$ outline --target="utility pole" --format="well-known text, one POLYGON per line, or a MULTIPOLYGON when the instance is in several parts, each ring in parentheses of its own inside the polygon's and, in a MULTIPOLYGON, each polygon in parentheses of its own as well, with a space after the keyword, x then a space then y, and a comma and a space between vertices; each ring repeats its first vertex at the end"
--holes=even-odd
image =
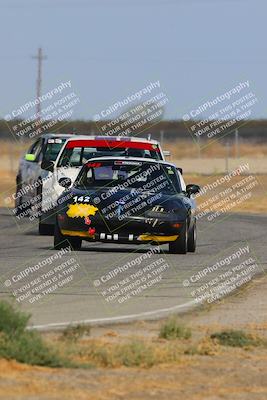
POLYGON ((201 150, 200 141, 200 137, 201 136, 197 135, 197 139, 198 153, 198 157, 200 160, 201 156, 201 150))
MULTIPOLYGON (((42 48, 40 48, 42 47, 38 48, 38 52, 37 55, 32 57, 33 59, 37 59, 38 63, 38 71, 36 85, 36 98, 38 99, 41 95, 42 74, 42 61, 47 58, 47 57, 43 55, 42 48)), ((41 102, 37 102, 36 106, 36 110, 37 120, 40 121, 41 117, 41 102)))
POLYGON ((225 171, 228 175, 229 171, 229 164, 230 148, 230 144, 228 140, 226 143, 226 147, 225 162, 225 171))
POLYGON ((163 147, 164 137, 164 130, 160 130, 160 141, 161 147, 163 147))
POLYGON ((238 158, 239 158, 239 133, 237 128, 235 131, 235 157, 238 158))

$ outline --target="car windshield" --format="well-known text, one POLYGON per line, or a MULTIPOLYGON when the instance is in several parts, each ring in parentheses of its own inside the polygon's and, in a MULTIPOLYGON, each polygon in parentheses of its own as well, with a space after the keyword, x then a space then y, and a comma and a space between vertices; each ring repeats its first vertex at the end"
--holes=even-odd
POLYGON ((44 155, 44 159, 48 161, 55 161, 60 151, 66 140, 61 138, 59 139, 48 139, 48 143, 47 143, 44 155))
POLYGON ((117 188, 114 190, 133 189, 142 192, 151 192, 160 190, 162 192, 168 194, 173 194, 182 192, 181 183, 175 167, 169 165, 138 161, 122 160, 106 161, 103 162, 97 161, 88 162, 83 168, 77 178, 75 184, 76 187, 82 189, 88 188, 92 189, 117 188))
POLYGON ((92 158, 99 157, 104 157, 111 156, 120 157, 125 156, 147 158, 151 159, 160 160, 161 158, 161 154, 158 150, 158 146, 154 149, 125 148, 121 147, 116 147, 112 148, 107 145, 106 147, 94 146, 84 147, 82 146, 70 148, 65 148, 60 158, 58 165, 60 167, 64 167, 68 166, 73 167, 79 167, 83 165, 86 161, 92 158))

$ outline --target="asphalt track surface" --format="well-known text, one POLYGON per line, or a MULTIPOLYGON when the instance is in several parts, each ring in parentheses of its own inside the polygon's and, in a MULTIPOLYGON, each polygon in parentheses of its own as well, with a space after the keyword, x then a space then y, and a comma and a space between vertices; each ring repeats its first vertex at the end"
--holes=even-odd
POLYGON ((71 323, 85 322, 90 323, 104 323, 161 317, 171 313, 184 311, 198 305, 195 301, 197 294, 205 293, 204 285, 220 274, 226 274, 223 280, 227 280, 227 271, 251 255, 258 265, 251 275, 252 280, 265 272, 267 268, 266 262, 267 248, 266 233, 267 215, 225 215, 223 219, 213 223, 199 220, 198 225, 198 244, 196 253, 189 253, 185 255, 170 255, 166 245, 161 246, 161 252, 144 261, 144 256, 151 247, 145 246, 92 243, 84 243, 81 251, 63 255, 61 259, 47 265, 13 285, 9 286, 5 283, 13 276, 17 276, 28 267, 37 265, 39 261, 46 260, 57 252, 52 249, 53 240, 52 236, 38 236, 36 224, 23 219, 18 225, 8 209, 2 208, 0 214, 1 237, 0 242, 1 259, 0 264, 0 286, 1 298, 8 298, 32 314, 31 322, 33 326, 43 329, 63 327, 71 323), (72 276, 71 280, 56 290, 46 293, 42 298, 30 303, 28 298, 17 301, 12 294, 16 290, 20 290, 17 298, 28 290, 21 291, 24 284, 29 284, 35 288, 41 283, 48 282, 49 271, 69 259, 75 260, 76 269, 64 277, 72 276), (198 272, 228 257, 248 245, 250 254, 243 255, 236 261, 230 259, 230 264, 220 265, 219 269, 196 280, 198 272), (157 260, 156 267, 150 269, 150 278, 146 274, 147 282, 152 282, 143 290, 137 291, 142 283, 136 273, 157 260), (132 260, 141 258, 142 262, 107 280, 107 276, 119 266, 125 265, 132 260), (121 299, 128 293, 132 293, 130 297, 119 303, 117 299, 121 299), (120 291, 122 287, 126 289, 112 299, 107 298, 120 291), (132 284, 136 285, 127 291, 127 286, 132 284), (165 265, 165 269, 160 270, 161 265, 165 265))

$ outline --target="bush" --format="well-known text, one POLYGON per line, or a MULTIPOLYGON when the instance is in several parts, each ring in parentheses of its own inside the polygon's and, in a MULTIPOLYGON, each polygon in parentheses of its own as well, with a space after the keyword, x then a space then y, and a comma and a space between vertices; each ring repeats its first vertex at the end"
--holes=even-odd
POLYGON ((89 336, 90 334, 90 330, 91 330, 90 326, 82 325, 78 324, 80 325, 73 326, 69 326, 64 330, 62 334, 62 338, 65 340, 69 340, 75 342, 82 338, 85 335, 89 336))
POLYGON ((0 301, 0 332, 3 332, 9 335, 13 335, 18 334, 24 331, 30 318, 30 314, 23 313, 20 311, 16 311, 12 305, 6 302, 2 301, 0 301))
POLYGON ((134 339, 131 343, 123 345, 118 349, 118 359, 121 360, 122 365, 127 367, 140 366, 150 367, 154 365, 156 361, 154 352, 152 346, 146 345, 142 342, 134 339))
POLYGON ((245 332, 237 330, 225 330, 225 331, 213 333, 210 337, 213 339, 217 340, 217 342, 221 345, 226 346, 237 347, 258 346, 263 344, 263 340, 258 338, 255 338, 251 335, 245 333, 245 332))
POLYGON ((172 318, 162 325, 160 330, 159 337, 160 338, 162 338, 170 340, 179 338, 180 339, 189 339, 191 336, 191 332, 190 328, 188 328, 180 324, 175 318, 172 318))
POLYGON ((27 331, 22 333, 11 338, 4 334, 0 335, 0 357, 7 359, 14 359, 19 362, 34 365, 46 366, 53 367, 66 367, 71 365, 67 360, 62 359, 57 353, 49 348, 43 341, 40 335, 36 332, 31 331, 27 331))
POLYGON ((40 334, 35 331, 25 330, 30 317, 28 314, 16 310, 11 304, 1 301, 0 304, 0 357, 7 359, 14 359, 20 362, 35 365, 54 367, 70 366, 70 361, 60 357, 57 352, 44 343, 40 334))

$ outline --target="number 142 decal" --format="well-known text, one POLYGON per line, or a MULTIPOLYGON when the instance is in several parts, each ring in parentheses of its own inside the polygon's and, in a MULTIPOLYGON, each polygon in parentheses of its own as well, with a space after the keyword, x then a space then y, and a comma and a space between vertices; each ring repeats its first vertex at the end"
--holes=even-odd
POLYGON ((89 203, 90 200, 90 196, 74 196, 73 198, 73 202, 76 203, 89 203))

